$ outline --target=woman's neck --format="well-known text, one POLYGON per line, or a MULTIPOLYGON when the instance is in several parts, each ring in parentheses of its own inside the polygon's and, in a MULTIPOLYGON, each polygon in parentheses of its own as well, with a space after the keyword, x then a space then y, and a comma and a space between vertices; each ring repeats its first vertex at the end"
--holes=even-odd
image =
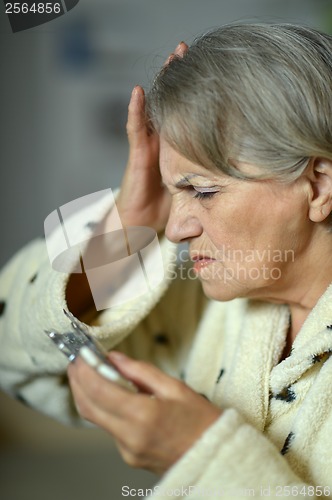
POLYGON ((290 324, 287 336, 285 348, 281 360, 289 355, 293 343, 308 316, 328 287, 332 282, 332 235, 327 233, 325 229, 325 234, 316 235, 317 237, 310 250, 304 255, 298 257, 289 272, 286 287, 281 291, 280 296, 270 297, 272 302, 283 302, 289 306, 290 314, 290 324))

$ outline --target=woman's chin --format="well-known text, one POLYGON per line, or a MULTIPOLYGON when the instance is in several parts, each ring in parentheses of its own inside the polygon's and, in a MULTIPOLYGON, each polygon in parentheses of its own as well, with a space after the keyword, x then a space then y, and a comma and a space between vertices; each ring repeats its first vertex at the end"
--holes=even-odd
POLYGON ((229 283, 221 281, 218 282, 214 280, 215 281, 205 279, 201 279, 201 281, 204 293, 208 298, 213 300, 225 302, 241 297, 245 297, 247 290, 238 288, 236 288, 229 283))

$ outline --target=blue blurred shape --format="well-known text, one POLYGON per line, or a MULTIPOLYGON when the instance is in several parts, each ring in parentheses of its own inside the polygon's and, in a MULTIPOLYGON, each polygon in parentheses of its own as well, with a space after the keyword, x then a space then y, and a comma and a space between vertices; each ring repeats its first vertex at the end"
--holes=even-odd
POLYGON ((90 65, 93 59, 93 54, 89 26, 87 20, 80 18, 81 19, 76 19, 64 28, 60 30, 58 41, 59 53, 58 53, 61 66, 72 71, 81 71, 87 69, 90 65))

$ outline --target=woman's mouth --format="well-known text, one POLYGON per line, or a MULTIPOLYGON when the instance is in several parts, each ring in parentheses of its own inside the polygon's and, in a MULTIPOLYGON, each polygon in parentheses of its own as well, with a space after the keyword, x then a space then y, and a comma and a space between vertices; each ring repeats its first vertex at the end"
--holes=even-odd
POLYGON ((198 272, 212 263, 216 261, 217 260, 210 257, 198 255, 198 256, 191 257, 194 262, 193 268, 198 274, 198 272))

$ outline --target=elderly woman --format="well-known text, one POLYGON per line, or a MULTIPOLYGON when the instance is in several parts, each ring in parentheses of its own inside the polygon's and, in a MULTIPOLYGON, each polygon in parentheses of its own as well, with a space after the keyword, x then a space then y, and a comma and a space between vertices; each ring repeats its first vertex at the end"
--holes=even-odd
MULTIPOLYGON (((301 496, 306 497, 332 496, 332 456, 329 443, 332 424, 332 219, 332 38, 315 30, 286 24, 234 24, 216 29, 197 39, 189 48, 182 42, 157 76, 146 101, 141 87, 135 87, 129 107, 128 128, 130 151, 128 166, 116 204, 124 226, 149 226, 168 239, 162 242, 166 273, 165 282, 152 292, 119 307, 93 315, 93 306, 84 275, 65 275, 51 270, 42 242, 36 242, 16 256, 2 274, 1 365, 3 386, 35 407, 64 421, 75 423, 82 417, 107 430, 114 438, 126 463, 164 475, 152 494, 156 498, 182 497, 301 496), (68 369, 71 394, 63 374, 66 363, 41 332, 56 326, 61 332, 68 328, 61 308, 68 308, 79 320, 90 317, 88 330, 109 348, 117 347, 108 357, 118 370, 140 389, 134 394, 103 378, 89 364, 89 357, 79 358, 68 369), (197 279, 171 279, 174 247, 173 243, 187 242, 197 279)), ((111 210, 105 222, 115 214, 111 210)))

